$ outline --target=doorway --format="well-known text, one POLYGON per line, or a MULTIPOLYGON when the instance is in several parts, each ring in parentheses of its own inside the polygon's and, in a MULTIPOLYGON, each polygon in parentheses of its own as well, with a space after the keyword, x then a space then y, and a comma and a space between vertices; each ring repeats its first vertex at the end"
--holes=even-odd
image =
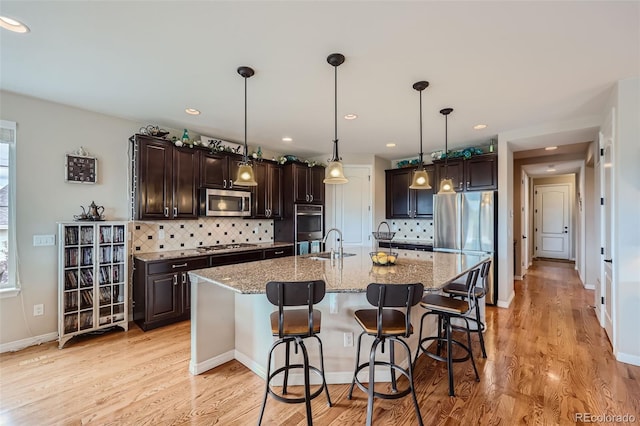
POLYGON ((347 184, 335 185, 327 185, 327 194, 326 229, 333 227, 340 229, 343 235, 343 245, 360 246, 371 246, 372 216, 371 205, 372 195, 371 176, 372 170, 370 166, 355 166, 343 165, 344 173, 348 180, 347 184))
POLYGON ((571 244, 572 216, 570 199, 571 189, 569 184, 553 184, 549 185, 536 185, 534 189, 535 245, 535 256, 539 258, 547 258, 569 260, 571 256, 571 244))
POLYGON ((613 152, 615 143, 614 120, 615 109, 612 109, 601 130, 599 168, 600 176, 601 216, 601 269, 600 288, 595 292, 600 294, 600 303, 596 302, 596 306, 600 306, 601 321, 612 344, 615 349, 614 327, 613 287, 615 281, 613 276, 612 259, 613 255, 612 250, 613 220, 612 196, 613 192, 613 152))

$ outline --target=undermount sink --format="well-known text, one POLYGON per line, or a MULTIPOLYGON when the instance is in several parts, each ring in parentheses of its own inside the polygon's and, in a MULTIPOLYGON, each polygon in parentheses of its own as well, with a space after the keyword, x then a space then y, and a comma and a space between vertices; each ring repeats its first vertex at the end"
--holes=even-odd
MULTIPOLYGON (((320 253, 314 253, 305 257, 315 260, 326 260, 331 259, 331 252, 322 252, 320 253)), ((344 253, 343 252, 342 257, 347 257, 354 256, 357 254, 355 253, 344 253)), ((335 258, 339 258, 341 257, 338 252, 334 253, 335 258)))

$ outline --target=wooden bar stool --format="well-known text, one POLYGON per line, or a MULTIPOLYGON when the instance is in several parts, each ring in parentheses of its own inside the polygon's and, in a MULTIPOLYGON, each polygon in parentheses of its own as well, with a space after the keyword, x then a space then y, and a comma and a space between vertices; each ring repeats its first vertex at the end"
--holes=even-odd
MULTIPOLYGON (((475 318, 468 317, 468 321, 473 321, 476 325, 476 329, 478 334, 483 358, 487 358, 483 334, 485 327, 485 323, 481 320, 479 303, 476 303, 485 296, 488 283, 488 276, 491 264, 491 260, 487 260, 481 265, 479 277, 478 279, 480 284, 476 285, 474 292, 476 301, 475 308, 475 318)), ((468 290, 467 282, 459 282, 455 281, 448 284, 442 290, 451 297, 459 298, 464 301, 467 298, 468 290)))
POLYGON ((312 425, 311 401, 325 390, 328 406, 332 406, 324 373, 322 342, 317 335, 320 331, 321 325, 321 312, 314 309, 313 305, 318 303, 325 297, 325 282, 321 280, 298 282, 267 282, 266 287, 266 293, 268 301, 279 308, 270 315, 271 327, 273 335, 278 337, 271 347, 268 357, 266 381, 266 387, 258 424, 261 425, 268 394, 279 401, 287 403, 305 403, 306 407, 307 424, 312 425), (286 397, 289 372, 296 369, 302 370, 304 377, 304 397, 286 397), (320 368, 309 365, 308 353, 303 339, 310 337, 317 339, 319 344, 320 368), (274 349, 281 344, 285 344, 285 365, 271 372, 271 360, 274 349), (303 364, 290 364, 290 345, 294 342, 296 354, 299 346, 302 352, 303 364), (284 374, 282 390, 280 395, 270 387, 272 379, 280 373, 284 374), (312 393, 310 387, 309 374, 310 370, 319 375, 322 380, 320 387, 312 393), (287 307, 295 307, 306 306, 308 309, 283 309, 287 307))
POLYGON ((449 395, 455 397, 452 366, 453 362, 462 362, 470 359, 476 376, 476 381, 480 380, 471 349, 471 341, 470 330, 467 315, 474 309, 477 302, 475 295, 475 288, 480 269, 476 268, 467 274, 467 285, 468 289, 466 301, 437 294, 428 294, 423 297, 420 305, 428 311, 421 316, 418 346, 414 362, 416 363, 421 351, 431 358, 447 363, 449 387, 449 395), (422 338, 424 319, 429 315, 436 315, 438 319, 438 332, 436 336, 422 338), (453 329, 466 332, 467 338, 467 345, 453 339, 452 334, 453 329), (465 351, 466 355, 453 359, 452 352, 454 344, 465 351), (430 341, 437 341, 437 352, 433 353, 427 350, 430 341), (452 324, 451 320, 458 317, 464 321, 466 327, 452 324), (446 359, 440 355, 442 347, 446 342, 446 359))
POLYGON ((422 283, 410 284, 384 284, 372 283, 367 286, 366 296, 369 303, 378 309, 357 310, 354 315, 356 320, 363 330, 358 338, 354 376, 348 394, 348 399, 352 398, 353 389, 355 384, 368 395, 367 419, 366 424, 370 426, 372 422, 374 397, 385 399, 395 399, 403 397, 411 393, 419 425, 423 425, 414 387, 410 347, 401 337, 407 338, 414 332, 410 320, 411 308, 419 303, 424 289, 422 283), (392 393, 375 392, 375 366, 389 366, 391 375, 392 393), (361 364, 359 358, 362 338, 365 334, 375 337, 370 350, 369 361, 361 364), (405 369, 395 362, 394 342, 400 343, 407 353, 408 367, 405 369), (385 341, 390 343, 389 361, 376 361, 376 349, 381 343, 383 354, 385 341), (396 371, 408 378, 409 386, 405 389, 398 392, 396 380, 396 371), (369 368, 369 382, 366 387, 357 377, 358 373, 365 368, 369 368), (404 311, 396 309, 384 309, 387 308, 404 308, 404 311))

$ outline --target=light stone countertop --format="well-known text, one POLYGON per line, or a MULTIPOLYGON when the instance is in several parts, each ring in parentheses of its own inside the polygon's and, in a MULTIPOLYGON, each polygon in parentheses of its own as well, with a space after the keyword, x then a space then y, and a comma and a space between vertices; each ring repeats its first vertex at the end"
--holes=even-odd
POLYGON ((275 242, 271 242, 267 243, 255 243, 255 247, 246 247, 202 252, 197 249, 174 250, 172 251, 134 254, 135 258, 145 262, 149 262, 163 260, 179 259, 181 258, 205 256, 236 252, 259 250, 281 247, 293 246, 293 243, 275 242))
POLYGON ((196 279, 210 282, 242 294, 254 294, 265 293, 265 286, 268 281, 303 281, 321 279, 326 282, 326 292, 331 293, 364 292, 369 283, 412 283, 421 282, 427 290, 437 290, 483 262, 489 256, 468 255, 438 252, 421 252, 409 250, 393 250, 399 255, 395 266, 374 266, 369 256, 368 248, 350 247, 344 249, 345 253, 353 253, 357 255, 335 260, 316 260, 314 254, 286 257, 203 269, 189 272, 192 280, 196 279))

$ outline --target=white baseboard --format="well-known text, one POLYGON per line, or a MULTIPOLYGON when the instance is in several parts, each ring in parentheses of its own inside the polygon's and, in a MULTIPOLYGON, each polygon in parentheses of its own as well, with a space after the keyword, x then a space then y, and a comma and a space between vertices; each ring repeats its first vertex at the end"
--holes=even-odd
POLYGON ((583 287, 588 290, 595 290, 595 285, 593 284, 585 284, 583 287))
POLYGON ((235 359, 241 363, 246 367, 263 379, 267 378, 266 377, 266 370, 265 368, 243 353, 237 350, 234 351, 235 359))
POLYGON ((213 358, 211 358, 197 364, 190 362, 189 366, 189 370, 192 375, 197 375, 214 368, 225 363, 234 359, 234 349, 224 353, 213 358))
POLYGON ((0 344, 0 353, 8 352, 12 352, 20 350, 30 346, 38 345, 44 343, 57 340, 58 338, 58 332, 52 332, 42 335, 11 342, 0 344))
POLYGON ((521 281, 523 280, 523 276, 521 275, 514 275, 514 280, 521 281))
POLYGON ((640 356, 638 355, 628 354, 620 352, 619 351, 616 355, 616 359, 621 362, 637 366, 640 366, 640 356))
POLYGON ((506 301, 498 300, 497 302, 497 306, 501 308, 509 308, 509 307, 513 300, 515 296, 515 292, 512 292, 510 298, 506 301))

